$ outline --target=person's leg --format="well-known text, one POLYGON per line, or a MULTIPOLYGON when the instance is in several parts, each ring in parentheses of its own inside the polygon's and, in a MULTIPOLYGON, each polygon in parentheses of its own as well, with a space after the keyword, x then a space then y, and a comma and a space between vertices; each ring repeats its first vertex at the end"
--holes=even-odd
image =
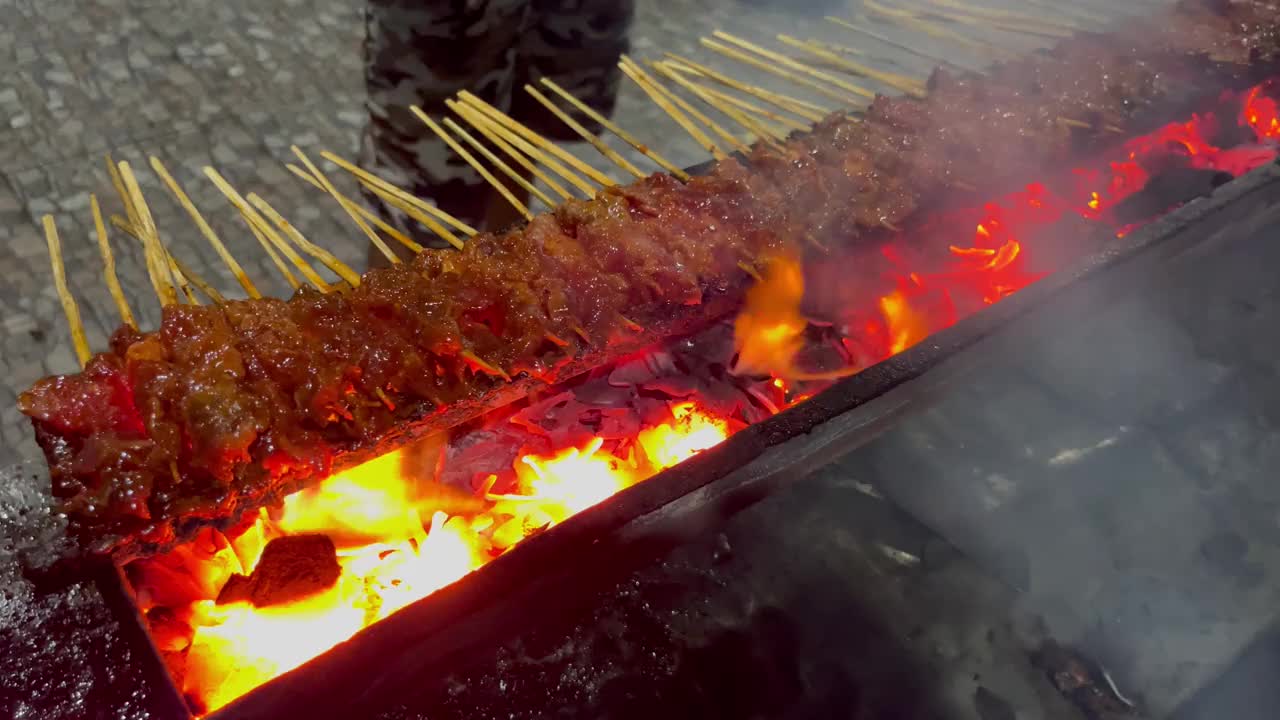
MULTIPOLYGON (((529 0, 369 0, 366 9, 366 82, 370 120, 362 141, 360 165, 418 196, 434 201, 444 210, 473 225, 483 225, 495 192, 408 109, 416 104, 434 118, 447 114, 444 101, 467 89, 502 109, 509 107, 518 44, 529 16, 529 0)), ((388 220, 425 245, 442 246, 443 242, 366 191, 364 198, 388 220)), ((377 266, 385 259, 371 247, 370 263, 377 266)))
MULTIPOLYGON (((629 51, 629 35, 635 12, 635 0, 531 0, 532 12, 529 31, 521 38, 516 75, 518 84, 529 83, 536 86, 542 77, 548 77, 602 114, 611 115, 614 108, 621 76, 617 63, 621 55, 629 51)), ((512 99, 512 115, 547 137, 562 141, 578 141, 580 137, 517 86, 512 99)), ((601 128, 580 113, 572 112, 576 119, 594 132, 601 132, 601 128)))

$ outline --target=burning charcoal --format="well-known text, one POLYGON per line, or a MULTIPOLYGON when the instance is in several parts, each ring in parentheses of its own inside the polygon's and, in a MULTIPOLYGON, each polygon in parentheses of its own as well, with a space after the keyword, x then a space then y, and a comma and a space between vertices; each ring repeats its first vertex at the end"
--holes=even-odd
POLYGON ((491 474, 503 475, 509 474, 521 451, 531 437, 517 428, 509 426, 501 432, 490 430, 477 430, 460 437, 448 447, 444 466, 437 479, 440 483, 462 488, 477 488, 481 482, 491 474))
POLYGON ((252 584, 250 577, 240 574, 233 574, 227 581, 216 598, 216 604, 221 605, 239 602, 246 602, 250 600, 252 584))
POLYGON ((650 367, 646 356, 620 365, 608 375, 608 384, 617 387, 627 387, 635 385, 642 385, 655 377, 654 369, 650 367))
POLYGON ((256 569, 249 577, 234 575, 224 587, 218 598, 218 604, 247 600, 257 608, 288 603, 320 592, 334 586, 342 572, 337 560, 335 546, 328 536, 316 534, 279 537, 268 543, 256 569))

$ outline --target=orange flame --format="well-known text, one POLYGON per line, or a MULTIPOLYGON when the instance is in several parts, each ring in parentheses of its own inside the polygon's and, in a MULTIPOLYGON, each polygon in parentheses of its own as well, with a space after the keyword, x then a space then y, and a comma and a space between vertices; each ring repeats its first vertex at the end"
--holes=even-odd
POLYGON ((1242 119, 1256 134, 1259 140, 1280 140, 1280 108, 1275 99, 1262 95, 1263 86, 1259 85, 1251 90, 1246 98, 1242 114, 1242 119))
POLYGON ((195 633, 187 653, 183 690, 210 712, 353 636, 363 628, 471 573, 531 534, 562 521, 616 493, 721 442, 731 434, 729 423, 704 411, 693 401, 672 406, 670 421, 642 431, 624 458, 605 451, 599 437, 582 448, 570 448, 548 456, 524 455, 515 463, 516 491, 507 495, 488 495, 483 510, 466 518, 431 509, 442 503, 438 494, 414 493, 415 479, 407 476, 403 453, 397 451, 330 478, 318 487, 286 497, 280 517, 273 520, 264 510, 252 528, 195 570, 204 580, 200 590, 206 597, 188 607, 195 633), (232 572, 252 572, 267 541, 283 535, 321 531, 335 539, 342 571, 338 583, 326 591, 280 606, 257 608, 245 602, 217 606, 212 599, 232 572), (424 529, 422 517, 430 517, 430 526, 424 529))
POLYGON ((928 336, 933 330, 927 315, 912 306, 907 295, 901 290, 897 290, 880 298, 879 303, 881 312, 889 332, 890 354, 896 354, 903 352, 928 336))
POLYGON ((746 294, 744 308, 735 321, 735 341, 738 354, 738 369, 745 374, 789 376, 794 374, 794 359, 803 344, 803 334, 808 324, 800 312, 805 286, 802 265, 796 258, 780 257, 768 262, 764 275, 746 294))

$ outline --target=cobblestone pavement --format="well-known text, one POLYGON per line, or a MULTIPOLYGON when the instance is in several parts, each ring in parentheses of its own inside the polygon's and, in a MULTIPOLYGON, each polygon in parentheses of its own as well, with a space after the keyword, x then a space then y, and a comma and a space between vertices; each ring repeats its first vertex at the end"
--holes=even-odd
MULTIPOLYGON (((77 293, 91 346, 101 349, 118 320, 101 277, 96 245, 91 241, 90 191, 102 198, 108 214, 121 211, 105 174, 104 153, 132 162, 169 248, 223 291, 236 287, 231 277, 145 164, 150 153, 163 159, 260 287, 280 296, 287 289, 228 205, 199 171, 212 164, 243 191, 258 191, 307 234, 355 266, 363 263, 364 245, 339 208, 286 172, 290 144, 353 156, 364 119, 361 61, 362 3, 353 0, 0 0, 0 183, 0 462, 37 457, 28 425, 15 409, 16 394, 43 375, 76 368, 63 316, 52 286, 39 216, 53 212, 61 231, 69 278, 77 293)), ((824 13, 849 15, 856 0, 753 1, 749 0, 649 0, 642 2, 632 44, 638 57, 657 57, 663 50, 709 58, 696 39, 719 27, 760 41, 779 31, 849 43, 858 39, 821 19, 824 13)), ((693 164, 707 157, 630 83, 620 101, 617 118, 679 164, 693 164)), ((159 313, 133 241, 114 233, 121 279, 143 327, 154 327, 159 313)), ((923 78, 930 63, 886 45, 865 46, 875 63, 923 78)), ((956 63, 977 66, 982 60, 954 47, 935 49, 956 63)), ((1030 49, 1025 37, 992 38, 1010 49, 1030 49)), ((920 35, 910 41, 918 48, 937 44, 920 35)), ((603 168, 600 158, 580 147, 583 156, 603 168)))

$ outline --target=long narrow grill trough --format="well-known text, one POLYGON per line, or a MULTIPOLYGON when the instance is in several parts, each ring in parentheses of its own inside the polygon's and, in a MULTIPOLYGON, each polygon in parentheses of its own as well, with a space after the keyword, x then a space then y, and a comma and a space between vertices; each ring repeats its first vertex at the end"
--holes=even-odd
MULTIPOLYGON (((682 185, 666 175, 565 205, 519 232, 471 238, 459 260, 433 253, 344 289, 302 292, 288 304, 264 301, 169 308, 160 334, 123 333, 82 375, 45 381, 24 398, 78 538, 88 551, 109 554, 120 569, 105 581, 148 635, 189 712, 222 718, 346 717, 404 693, 422 676, 500 638, 513 625, 574 601, 548 595, 573 567, 591 567, 591 577, 573 579, 574 592, 612 578, 655 550, 759 498, 786 478, 870 438, 897 414, 896 389, 1082 277, 1128 259, 1169 233, 1160 217, 1276 160, 1280 122, 1275 30, 1246 26, 1247 58, 1234 37, 1168 33, 1139 52, 1108 56, 1117 84, 1103 90, 1143 101, 1137 110, 1064 81, 1106 38, 1072 40, 1025 71, 1004 65, 989 80, 937 71, 926 102, 878 98, 862 119, 837 114, 785 142, 768 138, 739 158, 725 158, 682 185), (345 375, 330 377, 318 366, 293 386, 262 370, 277 349, 306 350, 309 342, 345 358, 345 375), (428 331, 455 327, 418 349, 393 331, 350 358, 361 312, 428 331), (502 297, 453 315, 436 307, 420 276, 449 284, 451 298, 487 289, 502 297), (630 290, 595 281, 574 288, 565 243, 630 290), (530 289, 565 301, 539 320, 516 296, 530 289), (287 407, 259 424, 247 388, 287 407), (680 252, 688 274, 663 269, 664 255, 681 242, 697 246, 680 252), (254 346, 254 341, 299 329, 301 341, 254 346), (560 264, 516 271, 516 255, 560 264), (537 271, 555 288, 518 276, 537 271), (289 322, 260 324, 259 310, 289 322), (1030 145, 1006 137, 1021 126, 1030 145), (189 389, 165 384, 188 375, 189 389), (692 222, 683 234, 663 227, 692 222)), ((144 237, 157 269, 167 265, 135 191, 132 232, 144 237)), ((1180 20, 1215 18, 1217 10, 1191 6, 1180 20)))
MULTIPOLYGON (((340 699, 328 696, 303 710, 294 705, 300 691, 322 674, 353 678, 335 694, 354 694, 351 708, 380 695, 394 696, 399 671, 354 672, 374 664, 372 656, 418 654, 429 644, 434 665, 500 636, 476 630, 469 615, 489 616, 483 596, 548 592, 542 574, 560 575, 549 566, 647 549, 651 522, 667 529, 667 505, 691 495, 707 498, 707 518, 718 518, 759 490, 727 481, 742 466, 753 467, 778 443, 800 442, 826 425, 844 426, 846 415, 945 358, 951 346, 936 335, 957 324, 951 336, 964 345, 982 337, 985 315, 1069 262, 1102 265, 1118 258, 1118 245, 1151 220, 1277 157, 1264 123, 1236 133, 1271 83, 1222 95, 1189 119, 1127 141, 1089 164, 970 209, 948 211, 915 229, 924 247, 943 248, 940 265, 894 241, 830 265, 777 264, 767 270, 736 319, 672 345, 643 353, 510 408, 501 409, 456 433, 446 446, 427 444, 383 457, 291 498, 280 512, 267 512, 239 536, 210 533, 182 552, 130 563, 127 574, 162 648, 184 647, 167 655, 192 703, 210 702, 216 707, 352 635, 375 619, 406 609, 359 634, 353 642, 232 703, 218 717, 270 717, 285 712, 318 713, 340 699), (854 263, 867 270, 854 295, 822 274, 854 263), (273 563, 239 558, 272 542, 293 565, 274 563, 289 573, 271 580, 273 563), (173 573, 208 584, 202 595, 173 597, 173 573), (286 543, 320 533, 343 549, 307 541, 290 556, 286 543), (421 602, 417 601, 495 559, 495 566, 421 602), (952 245, 956 227, 974 227, 971 245, 952 245), (757 375, 730 373, 736 347, 738 371, 748 361, 761 364, 757 375), (424 507, 437 514, 428 531, 416 533, 424 507), (783 379, 840 375, 865 368, 855 380, 783 379), (177 621, 187 607, 197 607, 191 627, 177 621), (823 328, 807 328, 805 317, 829 317, 823 328), (1217 136, 1241 138, 1232 148, 1213 144, 1217 136), (237 566, 263 569, 237 580, 237 566), (334 584, 340 565, 352 585, 334 584), (529 531, 553 525, 556 529, 536 538, 529 531), (801 312, 806 277, 812 287, 801 312), (618 551, 634 538, 640 547, 618 551)), ((864 442, 875 433, 857 424, 839 443, 864 442)), ((812 462, 820 462, 834 451, 815 441, 812 462)))

